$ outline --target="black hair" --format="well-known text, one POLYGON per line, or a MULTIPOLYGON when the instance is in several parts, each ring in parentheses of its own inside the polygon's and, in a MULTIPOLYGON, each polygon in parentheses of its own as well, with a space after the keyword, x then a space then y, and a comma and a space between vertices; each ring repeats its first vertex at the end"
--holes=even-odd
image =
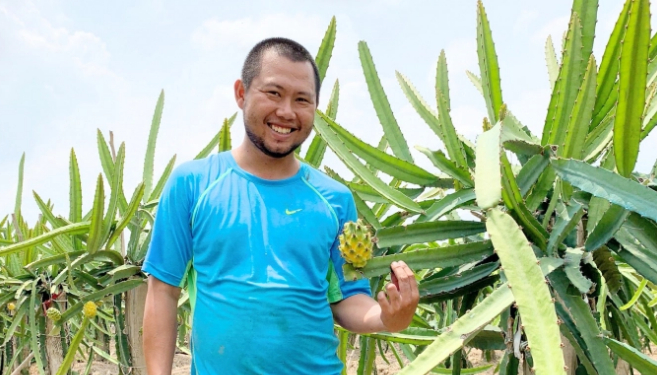
POLYGON ((241 78, 245 88, 248 89, 254 78, 260 73, 262 58, 265 52, 271 50, 277 51, 278 55, 286 58, 294 62, 300 62, 307 61, 311 64, 314 74, 316 97, 316 101, 319 102, 320 82, 318 69, 313 57, 302 45, 292 40, 284 38, 268 38, 257 43, 248 54, 245 61, 242 69, 241 78))

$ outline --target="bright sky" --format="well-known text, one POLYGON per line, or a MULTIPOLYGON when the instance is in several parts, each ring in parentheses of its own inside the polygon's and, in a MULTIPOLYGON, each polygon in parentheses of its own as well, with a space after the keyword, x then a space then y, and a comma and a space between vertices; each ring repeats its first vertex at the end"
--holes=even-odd
MULTIPOLYGON (((96 176, 101 172, 96 143, 96 128, 106 135, 112 130, 117 141, 125 141, 127 150, 125 191, 128 198, 140 179, 151 118, 159 92, 164 88, 166 97, 155 162, 156 179, 174 152, 178 155, 177 163, 193 158, 218 130, 224 118, 238 111, 231 90, 247 51, 259 40, 276 35, 296 39, 315 54, 333 14, 337 19, 337 41, 323 89, 320 108, 325 108, 334 81, 340 79, 341 92, 337 122, 373 145, 383 134, 373 109, 359 62, 357 44, 361 40, 367 41, 394 112, 410 146, 421 145, 435 150, 443 146, 406 100, 395 78, 396 69, 410 79, 428 103, 434 103, 435 64, 441 49, 445 49, 449 68, 453 119, 458 132, 475 141, 486 113, 484 100, 465 76, 466 69, 479 74, 476 51, 476 1, 400 1, 396 0, 330 1, 197 1, 193 3, 155 0, 99 2, 51 0, 45 1, 0 1, 0 218, 13 211, 20 155, 26 152, 23 213, 32 222, 39 214, 31 190, 54 202, 56 214, 68 216, 68 167, 70 148, 76 149, 82 176, 85 212, 90 208, 96 176)), ((558 49, 570 15, 571 1, 485 0, 500 63, 504 101, 519 119, 540 135, 550 95, 543 45, 550 34, 558 49)), ((622 0, 600 0, 594 53, 598 63, 622 5, 622 0)), ((657 156, 657 136, 655 131, 643 145, 636 169, 648 173, 657 156)), ((241 142, 244 133, 241 113, 233 127, 233 144, 241 142)), ((416 162, 432 171, 436 171, 423 155, 413 150, 416 162)), ((341 163, 331 154, 324 162, 334 168, 341 163)))

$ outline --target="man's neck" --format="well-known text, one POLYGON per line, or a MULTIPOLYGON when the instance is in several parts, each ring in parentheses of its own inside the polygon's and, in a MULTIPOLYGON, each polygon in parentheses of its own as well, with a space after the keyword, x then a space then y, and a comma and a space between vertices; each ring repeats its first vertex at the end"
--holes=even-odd
POLYGON ((275 158, 267 155, 257 148, 246 138, 241 145, 231 151, 234 158, 239 167, 248 172, 258 177, 269 180, 276 180, 288 178, 293 176, 298 172, 300 164, 293 153, 281 158, 275 158))

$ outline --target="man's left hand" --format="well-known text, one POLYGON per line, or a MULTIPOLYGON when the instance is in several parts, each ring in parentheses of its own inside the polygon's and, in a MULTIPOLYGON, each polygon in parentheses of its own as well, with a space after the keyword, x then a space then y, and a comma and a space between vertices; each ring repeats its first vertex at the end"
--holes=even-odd
POLYGON ((389 332, 398 332, 408 327, 412 320, 419 301, 419 295, 418 286, 413 271, 402 261, 396 261, 391 264, 391 278, 393 282, 386 285, 383 291, 379 292, 377 297, 381 310, 381 321, 389 332))

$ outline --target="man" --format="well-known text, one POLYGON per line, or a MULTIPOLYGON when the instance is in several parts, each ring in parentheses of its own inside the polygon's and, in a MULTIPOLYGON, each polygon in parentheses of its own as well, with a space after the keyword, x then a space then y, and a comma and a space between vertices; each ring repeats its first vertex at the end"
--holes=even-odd
POLYGON ((338 250, 338 236, 344 223, 358 218, 353 199, 347 188, 296 159, 293 152, 310 135, 320 90, 318 71, 311 54, 299 44, 288 39, 277 38, 261 41, 247 56, 240 79, 234 85, 236 102, 243 113, 246 135, 241 145, 234 150, 183 164, 175 169, 160 199, 151 245, 142 269, 150 274, 144 321, 144 348, 149 375, 170 374, 175 347, 177 303, 183 281, 187 278, 193 312, 193 327, 191 336, 192 374, 339 374, 343 367, 336 355, 337 340, 332 329, 334 321, 351 331, 359 333, 402 330, 410 324, 419 299, 417 285, 412 271, 402 261, 391 264, 398 286, 389 283, 376 299, 371 298, 367 280, 345 281, 342 272, 343 261, 338 250))

